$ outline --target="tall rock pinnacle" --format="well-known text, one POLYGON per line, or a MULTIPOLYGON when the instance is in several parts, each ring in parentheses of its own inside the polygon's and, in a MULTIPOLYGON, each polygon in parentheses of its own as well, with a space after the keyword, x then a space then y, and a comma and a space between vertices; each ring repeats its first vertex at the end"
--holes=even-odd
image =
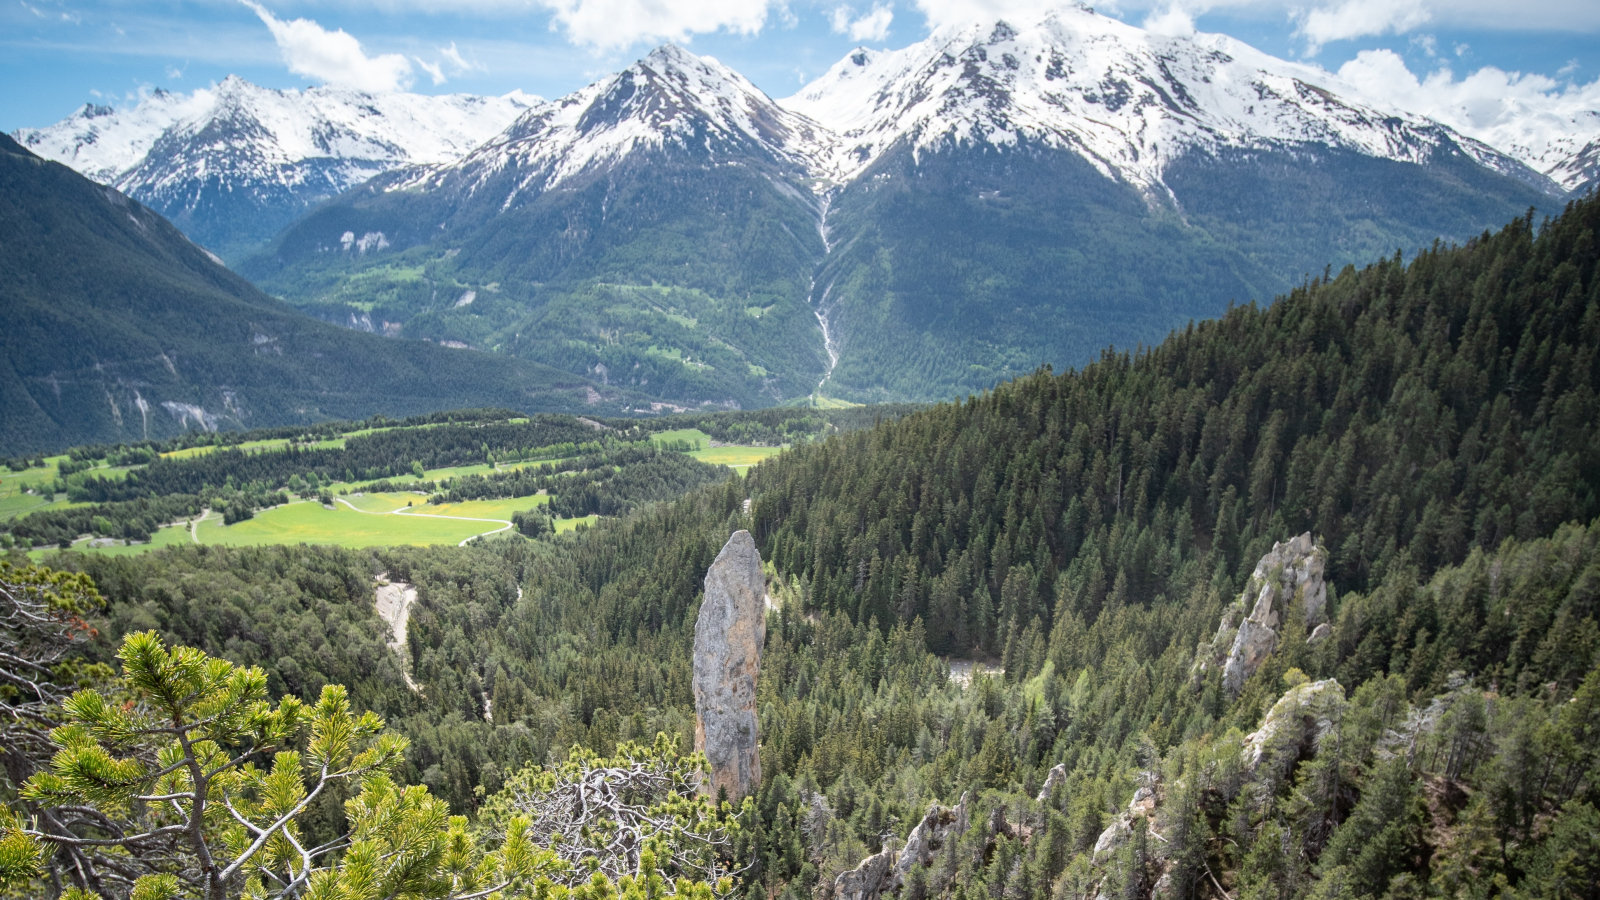
POLYGON ((732 535, 706 574, 704 598, 696 625, 693 661, 693 685, 696 707, 695 749, 705 753, 713 773, 702 789, 712 795, 725 788, 728 799, 736 801, 751 792, 760 781, 756 689, 765 630, 765 589, 759 553, 749 532, 742 529, 732 535))

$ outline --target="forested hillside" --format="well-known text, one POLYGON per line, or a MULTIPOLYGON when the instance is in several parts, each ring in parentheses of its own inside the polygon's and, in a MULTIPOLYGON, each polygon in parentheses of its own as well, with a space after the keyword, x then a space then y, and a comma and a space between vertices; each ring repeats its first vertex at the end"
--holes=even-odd
POLYGON ((423 343, 395 343, 318 322, 265 295, 191 243, 164 219, 113 189, 94 184, 58 163, 46 162, 0 134, 0 301, 5 305, 0 340, 0 453, 32 452, 84 443, 149 440, 184 432, 357 418, 375 413, 404 414, 491 403, 545 410, 620 412, 624 406, 609 389, 605 400, 589 381, 541 365, 423 343))
POLYGON ((1309 281, 1268 308, 1240 307, 1137 355, 1111 354, 1077 372, 1038 372, 976 398, 794 448, 736 478, 560 539, 489 541, 473 547, 366 552, 185 548, 116 561, 61 554, 53 564, 88 572, 109 600, 99 657, 123 633, 146 628, 267 669, 273 689, 309 694, 336 679, 413 741, 405 770, 469 816, 518 768, 575 741, 603 752, 662 729, 689 747, 691 635, 705 568, 734 528, 749 527, 769 565, 773 600, 759 693, 763 781, 737 841, 743 896, 847 900, 835 879, 927 819, 947 828, 889 891, 905 899, 1596 897, 1600 885, 1600 454, 1596 445, 1600 334, 1600 199, 1588 199, 1547 224, 1524 219, 1467 243, 1309 281), (1280 624, 1277 648, 1234 693, 1207 661, 1264 552, 1305 531, 1326 555, 1326 628, 1316 640, 1296 605, 1280 624), (393 672, 369 598, 378 573, 418 586, 405 656, 417 693, 393 672))

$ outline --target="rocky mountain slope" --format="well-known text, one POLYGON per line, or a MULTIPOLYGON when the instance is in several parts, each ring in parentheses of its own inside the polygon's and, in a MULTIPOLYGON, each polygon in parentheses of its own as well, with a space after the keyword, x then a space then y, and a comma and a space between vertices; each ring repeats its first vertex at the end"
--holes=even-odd
POLYGON ((110 185, 166 216, 197 242, 224 254, 264 241, 313 204, 399 166, 431 164, 457 160, 541 100, 518 92, 502 97, 376 93, 318 86, 304 91, 267 89, 233 76, 216 86, 184 95, 157 90, 130 109, 117 109, 89 104, 70 117, 46 128, 18 130, 12 137, 38 155, 67 164, 93 180, 110 185))
POLYGON ((1108 344, 1131 348, 1235 303, 1268 298, 1318 271, 1483 233, 1535 207, 1554 212, 1583 167, 1553 179, 1512 157, 1419 116, 1374 105, 1324 71, 1270 57, 1221 34, 1166 38, 1076 7, 986 25, 943 29, 903 51, 856 51, 796 96, 775 102, 725 65, 666 45, 629 68, 550 104, 536 104, 470 151, 392 170, 299 218, 239 269, 269 291, 330 322, 524 356, 681 405, 763 405, 818 394, 858 401, 939 398, 977 390, 1041 364, 1080 365, 1108 344))
POLYGON ((332 321, 442 340, 538 359, 683 404, 768 405, 810 393, 827 361, 808 298, 815 263, 825 253, 811 181, 812 151, 827 135, 802 116, 786 111, 728 67, 668 45, 617 74, 524 115, 508 129, 459 162, 391 173, 308 214, 278 237, 269 252, 242 264, 240 270, 272 292, 332 321))
POLYGON ((586 380, 535 363, 416 342, 394 342, 317 322, 253 288, 149 209, 109 187, 99 185, 0 136, 0 302, 6 310, 6 327, 0 331, 0 454, 49 450, 77 443, 130 441, 167 436, 189 429, 284 424, 385 413, 413 413, 460 406, 497 405, 522 409, 621 410, 586 380))

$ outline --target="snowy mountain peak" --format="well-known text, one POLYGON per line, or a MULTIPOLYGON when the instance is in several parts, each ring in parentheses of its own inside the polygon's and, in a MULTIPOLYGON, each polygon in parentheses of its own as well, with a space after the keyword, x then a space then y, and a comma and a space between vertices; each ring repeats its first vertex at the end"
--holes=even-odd
POLYGON ((110 184, 170 217, 200 242, 220 246, 222 231, 236 232, 239 217, 253 218, 251 203, 270 213, 260 219, 264 238, 302 208, 380 173, 405 165, 442 163, 458 159, 541 99, 517 92, 501 97, 366 92, 327 87, 293 90, 266 89, 234 75, 187 95, 154 90, 129 109, 88 105, 63 121, 44 128, 18 130, 14 139, 39 155, 62 162, 94 180, 110 184))
POLYGON ((1356 94, 1323 70, 1275 59, 1224 35, 1198 33, 1188 37, 1159 36, 1080 6, 1047 11, 1028 18, 940 28, 922 42, 897 51, 856 50, 799 93, 780 102, 785 108, 807 115, 840 134, 840 143, 830 162, 834 179, 850 180, 892 147, 904 144, 917 154, 959 145, 1045 146, 1079 153, 1107 176, 1158 192, 1166 165, 1190 150, 1317 143, 1408 162, 1425 162, 1445 140, 1454 141, 1485 165, 1532 179, 1540 178, 1509 158, 1456 135, 1429 119, 1345 99, 1356 94))
POLYGON ((529 110, 502 133, 456 164, 432 167, 395 184, 394 188, 437 185, 462 177, 470 193, 507 170, 519 172, 515 187, 504 201, 508 206, 520 197, 537 194, 583 174, 611 166, 637 152, 664 152, 716 159, 756 156, 786 166, 808 167, 818 147, 831 147, 832 136, 802 115, 785 110, 738 73, 712 58, 697 56, 669 42, 627 68, 551 103, 529 110))

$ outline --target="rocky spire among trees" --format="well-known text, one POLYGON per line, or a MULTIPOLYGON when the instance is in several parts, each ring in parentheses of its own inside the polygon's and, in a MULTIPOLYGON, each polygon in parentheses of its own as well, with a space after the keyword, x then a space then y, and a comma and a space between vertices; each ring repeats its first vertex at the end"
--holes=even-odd
POLYGON ((711 795, 725 789, 728 799, 737 801, 758 785, 761 779, 757 725, 756 693, 761 651, 765 637, 765 585, 759 553, 749 532, 741 529, 732 535, 706 574, 704 597, 696 625, 693 660, 693 686, 696 708, 695 749, 705 754, 713 772, 701 788, 711 795))

